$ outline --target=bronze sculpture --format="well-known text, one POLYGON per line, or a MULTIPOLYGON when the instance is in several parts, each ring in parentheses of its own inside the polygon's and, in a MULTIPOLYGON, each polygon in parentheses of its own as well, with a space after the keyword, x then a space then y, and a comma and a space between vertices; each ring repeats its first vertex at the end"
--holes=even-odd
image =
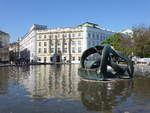
POLYGON ((116 77, 121 78, 126 75, 127 76, 132 79, 133 75, 134 68, 132 60, 127 56, 124 54, 111 48, 111 46, 107 44, 103 44, 98 46, 92 47, 84 51, 81 57, 81 59, 80 63, 81 67, 79 69, 79 75, 84 78, 90 79, 101 80, 108 80, 108 78, 112 78, 116 77), (97 57, 93 60, 89 60, 88 57, 94 54, 96 54, 95 53, 99 55, 99 57, 97 57), (119 65, 121 64, 117 63, 121 61, 124 62, 124 65, 119 65), (111 67, 111 70, 108 70, 108 66, 111 67), (91 72, 93 73, 90 73, 91 72))

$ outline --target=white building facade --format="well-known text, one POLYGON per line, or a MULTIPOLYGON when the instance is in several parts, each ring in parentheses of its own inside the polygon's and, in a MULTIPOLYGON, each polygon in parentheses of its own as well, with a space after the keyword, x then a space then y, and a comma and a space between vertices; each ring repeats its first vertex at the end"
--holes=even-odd
POLYGON ((105 40, 112 36, 115 32, 110 31, 99 28, 99 25, 87 22, 85 23, 75 27, 68 28, 64 28, 48 29, 47 26, 38 25, 34 25, 31 27, 29 32, 21 39, 19 44, 20 46, 20 57, 23 58, 30 60, 30 62, 48 63, 52 63, 57 62, 64 63, 68 62, 73 63, 78 63, 80 62, 80 58, 83 51, 90 47, 98 45, 104 40, 105 40))

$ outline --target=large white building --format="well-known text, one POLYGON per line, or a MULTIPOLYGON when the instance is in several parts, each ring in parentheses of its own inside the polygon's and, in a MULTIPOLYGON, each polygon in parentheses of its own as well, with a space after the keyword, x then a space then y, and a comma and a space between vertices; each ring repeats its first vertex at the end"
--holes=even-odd
POLYGON ((47 28, 47 26, 33 24, 28 33, 23 37, 21 39, 19 44, 20 46, 20 57, 26 59, 30 60, 30 62, 48 63, 61 62, 63 63, 64 62, 79 63, 82 52, 88 48, 94 46, 98 45, 104 40, 108 38, 114 34, 116 32, 114 32, 100 28, 97 24, 89 23, 91 22, 87 22, 85 23, 75 27, 65 28, 59 28, 51 29, 47 28))

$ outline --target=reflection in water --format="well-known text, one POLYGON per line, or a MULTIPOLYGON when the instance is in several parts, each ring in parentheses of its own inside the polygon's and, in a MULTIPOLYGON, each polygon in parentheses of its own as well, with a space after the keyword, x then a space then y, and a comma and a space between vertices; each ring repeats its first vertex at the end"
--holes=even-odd
POLYGON ((134 87, 133 98, 135 98, 135 100, 139 102, 144 102, 142 101, 147 102, 149 102, 150 104, 150 78, 136 78, 134 81, 134 87))
POLYGON ((14 80, 14 75, 18 75, 19 76, 15 77, 17 81, 21 86, 25 87, 30 94, 28 95, 30 96, 34 99, 51 98, 60 97, 67 98, 78 99, 79 97, 78 89, 77 86, 79 79, 78 75, 77 74, 77 70, 75 70, 71 68, 76 68, 77 69, 78 65, 41 65, 39 66, 32 66, 24 68, 19 68, 17 72, 14 74, 13 72, 13 78, 14 80))
POLYGON ((149 88, 150 84, 150 78, 134 78, 131 80, 127 80, 108 83, 104 83, 84 81, 79 78, 77 71, 79 65, 36 65, 38 66, 18 67, 0 67, 0 113, 49 113, 49 112, 54 113, 72 113, 73 110, 76 113, 89 113, 93 112, 108 113, 123 113, 127 111, 131 113, 148 113, 150 110, 150 92, 149 88))
POLYGON ((0 68, 0 94, 6 94, 7 93, 8 85, 8 69, 6 68, 0 68))
POLYGON ((79 84, 79 90, 81 93, 81 97, 82 103, 88 108, 86 109, 100 111, 105 111, 111 113, 113 108, 119 104, 123 103, 130 95, 133 87, 133 82, 130 80, 126 80, 124 81, 108 83, 100 83, 96 82, 80 81, 79 84))

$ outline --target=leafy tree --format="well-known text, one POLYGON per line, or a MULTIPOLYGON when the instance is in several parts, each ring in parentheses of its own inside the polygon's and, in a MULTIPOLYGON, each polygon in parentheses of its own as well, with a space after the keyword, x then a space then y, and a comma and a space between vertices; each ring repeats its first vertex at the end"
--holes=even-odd
POLYGON ((118 33, 115 34, 111 37, 108 39, 103 41, 103 44, 109 44, 115 48, 116 50, 121 51, 127 54, 131 54, 132 52, 132 43, 131 38, 129 38, 122 35, 124 34, 118 33))
POLYGON ((134 47, 133 51, 136 56, 143 57, 150 57, 150 28, 143 26, 139 26, 141 27, 134 28, 133 31, 134 46, 134 47))

